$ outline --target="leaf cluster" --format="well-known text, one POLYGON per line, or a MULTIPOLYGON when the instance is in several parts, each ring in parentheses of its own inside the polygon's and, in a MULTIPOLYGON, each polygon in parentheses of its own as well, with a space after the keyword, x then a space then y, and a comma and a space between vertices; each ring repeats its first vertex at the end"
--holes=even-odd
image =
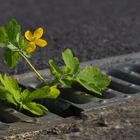
POLYGON ((54 80, 53 81, 55 84, 63 86, 71 86, 74 82, 78 82, 81 85, 88 90, 101 95, 101 91, 106 88, 109 84, 110 82, 110 78, 98 68, 96 67, 89 66, 81 70, 80 69, 79 65, 79 61, 77 57, 75 57, 70 49, 66 49, 62 54, 62 58, 65 64, 66 65, 62 68, 61 68, 55 64, 53 60, 51 59, 49 62, 51 75, 52 75, 54 80))
POLYGON ((8 24, 5 26, 1 26, 0 29, 0 48, 4 48, 5 50, 4 57, 4 61, 10 68, 14 67, 19 59, 19 56, 18 51, 20 51, 24 53, 28 58, 29 56, 30 55, 26 53, 26 48, 28 43, 24 38, 21 33, 21 29, 20 25, 16 22, 16 20, 12 19, 14 20, 10 20, 8 24))
POLYGON ((3 77, 0 73, 0 99, 3 100, 7 101, 8 103, 13 104, 17 107, 18 110, 20 110, 24 109, 29 111, 36 115, 40 115, 49 110, 44 106, 34 101, 36 99, 41 99, 48 98, 53 99, 57 98, 57 97, 60 93, 56 86, 48 87, 50 86, 45 86, 37 89, 31 92, 28 90, 27 89, 23 90, 19 86, 15 80, 11 77, 9 77, 5 75, 3 77))
MULTIPOLYGON (((64 62, 64 67, 60 67, 56 65, 53 59, 49 60, 50 71, 51 73, 52 81, 51 85, 46 84, 45 86, 37 89, 33 91, 32 92, 27 89, 23 90, 13 78, 5 75, 4 76, 0 74, 0 100, 3 100, 8 102, 9 103, 15 105, 18 110, 22 110, 24 109, 29 111, 36 115, 40 115, 49 110, 44 106, 36 102, 36 99, 42 99, 46 98, 55 99, 59 96, 60 92, 57 88, 59 86, 63 87, 65 86, 70 87, 74 84, 73 83, 77 82, 82 86, 93 93, 100 94, 101 96, 101 91, 106 88, 109 84, 110 82, 110 78, 98 68, 96 67, 89 66, 83 69, 80 69, 79 61, 77 57, 75 57, 70 49, 66 49, 66 50, 62 52, 62 58, 64 62)), ((4 58, 4 62, 11 68, 13 68, 19 60, 20 56, 25 60, 40 79, 46 82, 36 70, 27 58, 31 56, 26 51, 29 41, 25 40, 21 33, 21 29, 20 25, 15 21, 17 20, 12 20, 5 26, 0 27, 0 48, 4 48, 5 49, 4 58)))

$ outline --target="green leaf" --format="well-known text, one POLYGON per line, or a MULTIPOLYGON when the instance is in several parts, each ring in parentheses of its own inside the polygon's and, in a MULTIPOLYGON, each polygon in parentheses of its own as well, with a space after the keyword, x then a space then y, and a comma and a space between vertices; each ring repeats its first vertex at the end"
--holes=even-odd
POLYGON ((11 50, 13 51, 17 51, 18 49, 16 46, 11 43, 9 43, 6 47, 11 50))
POLYGON ((18 106, 18 104, 14 98, 13 99, 13 95, 7 93, 5 99, 6 97, 6 101, 9 103, 11 103, 15 105, 16 106, 18 106))
POLYGON ((0 43, 0 48, 6 48, 7 46, 8 45, 4 43, 0 43))
POLYGON ((20 35, 18 40, 16 41, 20 43, 18 43, 20 50, 27 52, 26 51, 26 49, 28 45, 28 41, 24 39, 25 38, 21 35, 20 35))
POLYGON ((9 49, 6 49, 4 56, 4 62, 11 68, 13 68, 16 64, 19 59, 19 55, 18 52, 15 52, 9 49))
POLYGON ((12 96, 8 90, 6 90, 6 88, 0 86, 0 99, 2 100, 6 100, 8 102, 13 104, 17 106, 17 102, 16 101, 13 97, 13 94, 12 96))
POLYGON ((11 77, 7 77, 5 74, 3 77, 3 81, 2 82, 4 83, 2 83, 5 89, 10 93, 12 93, 13 97, 14 98, 16 102, 20 102, 20 93, 21 89, 18 85, 16 81, 11 77))
POLYGON ((29 103, 31 101, 37 99, 47 98, 47 95, 49 91, 49 87, 48 86, 44 86, 44 87, 39 88, 35 90, 31 93, 30 93, 26 99, 29 103))
POLYGON ((21 34, 21 29, 20 25, 15 21, 17 20, 12 19, 12 21, 11 19, 6 27, 6 32, 8 36, 9 41, 12 42, 16 42, 17 36, 20 32, 21 34))
POLYGON ((44 106, 42 104, 36 103, 37 106, 42 110, 44 111, 42 112, 48 112, 49 110, 44 106))
POLYGON ((43 115, 44 112, 49 110, 40 104, 38 104, 34 102, 30 102, 26 104, 23 104, 23 108, 30 111, 31 112, 36 115, 43 115))
POLYGON ((49 61, 49 62, 51 74, 57 76, 55 77, 60 78, 63 72, 62 71, 54 62, 51 58, 49 61))
POLYGON ((8 41, 8 37, 6 31, 4 27, 0 27, 0 43, 7 43, 8 41))
POLYGON ((46 86, 42 88, 40 88, 36 90, 31 93, 30 91, 26 89, 22 91, 22 90, 19 86, 17 82, 11 77, 9 77, 5 75, 3 77, 0 73, 0 98, 1 100, 5 100, 9 103, 11 103, 18 107, 19 109, 20 110, 24 108, 24 109, 28 110, 34 114, 38 115, 42 115, 45 112, 49 110, 44 106, 38 103, 32 102, 32 100, 37 99, 49 97, 47 98, 56 98, 59 94, 59 90, 54 87, 54 86, 52 87, 46 86))
POLYGON ((67 66, 64 66, 63 70, 56 65, 53 60, 51 60, 49 61, 50 69, 51 73, 54 77, 53 83, 59 84, 63 86, 71 86, 72 82, 76 79, 75 78, 79 71, 79 63, 78 58, 74 57, 71 50, 70 49, 66 49, 62 54, 63 59, 66 65, 67 66))
POLYGON ((6 100, 10 103, 12 103, 16 105, 19 103, 20 103, 20 93, 21 89, 18 85, 16 81, 11 77, 7 77, 5 74, 2 78, 2 75, 0 75, 0 93, 3 94, 4 94, 2 99, 6 98, 4 99, 6 100))
POLYGON ((1 100, 5 100, 6 98, 6 94, 8 94, 8 92, 4 87, 0 86, 0 98, 1 100))
POLYGON ((67 68, 70 69, 71 73, 74 74, 77 72, 78 72, 79 68, 79 62, 78 58, 73 56, 72 51, 70 49, 66 49, 62 54, 62 57, 65 63, 67 68))
POLYGON ((101 95, 101 90, 105 89, 109 84, 110 83, 110 79, 109 78, 106 74, 102 73, 100 69, 95 67, 90 66, 88 67, 87 67, 81 71, 80 72, 77 76, 76 81, 78 82, 84 87, 90 91, 92 91, 93 92, 101 95))
POLYGON ((60 83, 64 86, 70 87, 73 82, 73 79, 71 77, 70 80, 67 76, 65 79, 60 79, 60 83))
POLYGON ((25 91, 24 89, 22 93, 21 91, 21 98, 20 96, 22 103, 30 101, 31 101, 33 100, 29 100, 28 97, 31 93, 30 92, 29 90, 25 89, 25 91))
POLYGON ((49 98, 54 99, 58 97, 60 93, 60 91, 55 87, 57 86, 48 87, 50 86, 45 86, 40 88, 39 88, 35 90, 27 96, 26 100, 25 101, 27 100, 28 102, 33 100, 36 99, 49 98))
POLYGON ((57 88, 56 86, 51 86, 50 89, 49 93, 47 94, 47 98, 54 99, 55 99, 59 96, 60 92, 57 88))
POLYGON ((3 79, 1 79, 2 77, 0 78, 2 85, 3 83, 3 86, 10 90, 10 89, 14 88, 13 89, 21 91, 22 90, 19 86, 17 82, 10 76, 6 76, 6 74, 3 76, 3 79))

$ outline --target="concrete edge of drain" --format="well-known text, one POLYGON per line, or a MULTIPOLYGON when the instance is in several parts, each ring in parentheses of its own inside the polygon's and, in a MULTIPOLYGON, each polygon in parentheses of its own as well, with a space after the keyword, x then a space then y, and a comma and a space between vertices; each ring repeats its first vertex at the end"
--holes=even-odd
MULTIPOLYGON (((118 56, 114 57, 111 57, 103 59, 90 61, 81 63, 81 68, 86 67, 84 66, 88 66, 92 64, 92 65, 102 67, 111 66, 113 63, 113 65, 117 65, 122 63, 124 62, 128 62, 135 59, 140 59, 140 51, 139 53, 135 53, 131 54, 118 56)), ((18 75, 12 76, 15 78, 20 81, 25 81, 23 80, 30 78, 28 79, 32 78, 30 79, 35 79, 36 82, 38 80, 35 78, 35 74, 32 72, 28 72, 30 73, 26 73, 18 75)), ((49 73, 47 69, 39 71, 42 75, 48 75, 49 73)), ((93 111, 93 108, 90 110, 88 111, 93 111)), ((17 125, 15 125, 14 128, 15 130, 15 126, 19 126, 17 125)), ((3 133, 4 135, 6 134, 4 133, 3 133)), ((21 126, 20 124, 19 127, 21 126)), ((38 128, 41 129, 43 128, 38 128)), ((14 134, 13 132, 12 135, 14 134)), ((25 132, 27 132, 26 130, 25 132)), ((1 132, 0 134, 2 134, 1 132)), ((20 131, 19 132, 20 134, 20 131)))

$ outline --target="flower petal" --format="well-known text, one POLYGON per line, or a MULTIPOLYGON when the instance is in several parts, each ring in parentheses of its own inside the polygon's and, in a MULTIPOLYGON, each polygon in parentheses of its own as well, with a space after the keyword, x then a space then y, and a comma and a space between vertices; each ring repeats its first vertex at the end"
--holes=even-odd
POLYGON ((34 51, 35 51, 36 47, 35 43, 34 42, 30 42, 28 45, 27 49, 25 50, 29 53, 30 53, 34 51))
POLYGON ((32 41, 34 38, 32 33, 28 30, 28 31, 25 32, 25 37, 28 41, 32 41))
POLYGON ((41 28, 36 29, 33 36, 37 39, 41 38, 43 34, 43 28, 39 27, 41 28))
POLYGON ((39 47, 43 47, 47 45, 48 44, 45 40, 41 39, 37 39, 35 42, 35 44, 39 46, 39 47))

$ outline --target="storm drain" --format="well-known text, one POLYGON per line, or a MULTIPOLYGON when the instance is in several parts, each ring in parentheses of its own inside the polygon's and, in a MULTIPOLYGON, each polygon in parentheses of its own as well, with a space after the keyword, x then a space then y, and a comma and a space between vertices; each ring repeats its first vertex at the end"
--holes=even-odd
MULTIPOLYGON (((108 66, 104 64, 104 66, 100 68, 111 77, 111 83, 110 85, 106 90, 102 91, 103 96, 100 96, 90 92, 82 87, 76 83, 75 83, 71 86, 74 88, 64 88, 60 89, 61 93, 57 100, 53 100, 47 99, 48 100, 38 101, 40 102, 47 107, 50 111, 43 116, 41 117, 37 117, 32 115, 27 112, 19 112, 12 108, 8 108, 5 103, 0 103, 0 132, 1 132, 8 129, 12 124, 17 124, 15 123, 21 122, 26 126, 27 122, 34 124, 39 123, 41 124, 44 121, 50 120, 51 121, 58 119, 66 118, 74 116, 79 117, 81 117, 81 112, 89 110, 92 110, 96 108, 103 107, 115 102, 122 102, 129 99, 130 98, 139 98, 140 88, 140 62, 139 60, 135 60, 135 62, 132 58, 132 60, 119 63, 117 65, 113 63, 112 64, 108 66)), ((27 76, 27 73, 26 76, 28 78, 22 77, 23 75, 18 76, 20 80, 19 79, 19 83, 23 86, 27 88, 36 88, 40 83, 34 79, 34 77, 27 76)), ((86 64, 94 65, 94 63, 90 62, 86 64)))

